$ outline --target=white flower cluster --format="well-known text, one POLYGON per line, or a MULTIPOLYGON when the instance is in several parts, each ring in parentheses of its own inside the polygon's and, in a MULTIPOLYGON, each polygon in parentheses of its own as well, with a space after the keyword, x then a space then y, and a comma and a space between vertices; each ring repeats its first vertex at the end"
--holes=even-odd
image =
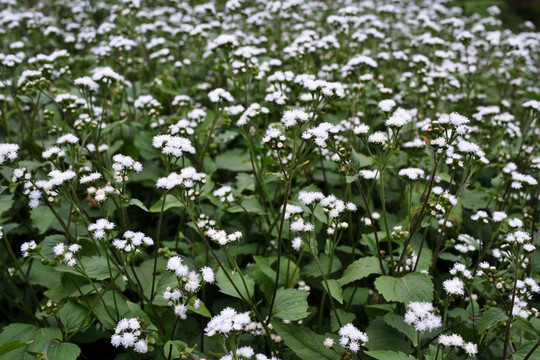
POLYGON ((151 95, 140 95, 134 102, 134 107, 140 109, 157 109, 161 108, 161 104, 151 95))
POLYGON ((409 111, 406 110, 402 108, 398 108, 390 117, 390 118, 386 120, 385 124, 389 127, 396 128, 401 128, 412 121, 412 117, 409 111))
POLYGON ((358 352, 360 346, 364 346, 369 340, 367 334, 361 331, 355 327, 352 323, 348 323, 340 328, 338 332, 340 336, 340 345, 344 347, 354 353, 358 352))
POLYGON ((461 336, 457 334, 452 334, 448 335, 442 334, 439 337, 439 344, 448 347, 453 347, 462 348, 469 356, 473 356, 477 354, 478 350, 477 345, 471 342, 465 342, 461 336))
MULTIPOLYGON (((312 232, 314 229, 314 225, 308 222, 305 222, 303 218, 300 218, 291 223, 290 227, 292 231, 297 232, 312 232)), ((293 246, 298 246, 299 248, 299 244, 295 245, 293 241, 293 246)))
POLYGON ((171 135, 181 134, 182 135, 192 135, 195 133, 195 129, 197 126, 197 122, 192 120, 185 119, 181 119, 175 124, 169 126, 168 131, 171 135))
POLYGON ((316 145, 322 148, 326 148, 327 146, 326 142, 331 134, 336 134, 340 131, 339 127, 333 124, 327 122, 323 122, 316 127, 308 129, 302 133, 302 139, 313 139, 316 145))
POLYGON ((178 186, 183 188, 187 190, 187 195, 193 200, 198 196, 198 192, 194 189, 197 185, 201 185, 206 183, 206 174, 197 172, 195 168, 191 167, 187 167, 182 169, 180 173, 172 172, 169 176, 158 179, 156 186, 158 188, 163 188, 167 190, 170 190, 178 186))
POLYGON ((54 256, 62 259, 59 260, 62 261, 66 264, 71 267, 76 266, 77 262, 75 255, 82 247, 78 244, 72 244, 67 246, 63 243, 57 243, 53 248, 54 256))
POLYGON ((464 277, 467 279, 472 279, 473 277, 471 271, 467 269, 466 265, 465 265, 461 263, 454 263, 453 267, 448 272, 452 275, 459 275, 464 277))
POLYGON ((410 302, 408 305, 408 309, 405 315, 405 323, 414 325, 416 331, 422 332, 431 331, 441 327, 442 323, 441 318, 434 314, 434 308, 432 304, 427 302, 410 302))
POLYGON ((411 168, 413 167, 409 168, 401 169, 398 173, 399 176, 405 177, 409 179, 410 180, 414 180, 423 179, 425 175, 424 170, 417 168, 411 168))
POLYGON ((230 234, 228 234, 223 230, 217 230, 213 228, 208 228, 206 232, 205 233, 209 238, 217 243, 222 246, 223 246, 235 241, 239 241, 242 237, 242 233, 239 231, 234 232, 230 234))
POLYGON ((250 120, 261 114, 267 114, 269 113, 269 109, 260 105, 257 103, 253 103, 243 112, 239 119, 236 123, 237 124, 235 125, 240 127, 246 125, 250 122, 250 120))
POLYGON ((108 195, 111 194, 115 194, 119 195, 121 190, 115 189, 109 182, 102 187, 100 188, 93 187, 95 186, 88 187, 87 192, 89 195, 93 196, 94 200, 98 203, 102 202, 106 200, 108 195))
POLYGON ((140 252, 140 247, 144 245, 145 246, 150 246, 154 244, 152 239, 141 232, 126 231, 123 235, 123 239, 114 239, 112 243, 114 247, 127 253, 132 252, 140 252))
POLYGON ((209 337, 219 334, 227 336, 234 331, 243 331, 251 322, 249 312, 239 313, 234 309, 230 307, 227 307, 221 311, 219 315, 214 316, 208 323, 205 329, 205 334, 209 337))
POLYGON ((299 201, 306 206, 312 206, 314 207, 318 204, 322 206, 324 212, 332 219, 337 218, 345 211, 356 211, 357 209, 356 205, 350 202, 346 203, 335 196, 336 195, 331 194, 325 197, 321 192, 312 192, 300 191, 298 197, 299 201))
POLYGON ((79 182, 80 184, 84 184, 93 182, 98 180, 103 177, 102 176, 101 174, 97 172, 94 172, 80 177, 79 182))
MULTIPOLYGON (((35 241, 33 240, 32 240, 28 242, 24 242, 21 246, 21 251, 23 258, 29 257, 30 253, 37 248, 37 245, 35 241)), ((1 237, 1 230, 0 232, 0 239, 1 237)))
MULTIPOLYGON (((288 221, 291 216, 292 215, 296 214, 300 214, 304 211, 303 210, 300 206, 294 205, 288 203, 286 207, 285 212, 284 219, 288 221)), ((283 211, 283 206, 281 206, 281 211, 283 211)))
POLYGON ((169 155, 177 157, 182 157, 186 153, 195 154, 195 149, 192 145, 190 140, 183 137, 176 136, 166 134, 154 136, 153 141, 153 146, 158 149, 161 148, 162 153, 165 155, 169 155))
POLYGON ((141 323, 138 318, 124 318, 119 321, 111 338, 111 344, 115 347, 122 346, 127 349, 131 348, 138 353, 146 353, 148 350, 148 342, 147 338, 143 338, 143 332, 148 333, 141 328, 141 323))
POLYGON ((1 143, 0 146, 0 165, 3 165, 6 160, 12 162, 16 159, 18 154, 17 153, 19 150, 19 145, 17 144, 5 143, 1 143))
POLYGON ((64 150, 61 149, 57 146, 53 146, 42 152, 42 156, 44 159, 48 159, 54 156, 55 156, 58 158, 65 157, 66 154, 64 150))
POLYGON ((463 296, 465 294, 463 281, 457 277, 453 277, 452 279, 448 279, 443 282, 443 288, 448 293, 446 294, 463 296))
POLYGON ((138 173, 143 170, 142 163, 135 161, 129 156, 124 155, 120 154, 113 155, 113 162, 112 167, 115 172, 114 176, 116 182, 122 182, 128 180, 128 171, 132 170, 138 173))
POLYGON ((221 203, 230 203, 234 202, 234 194, 232 193, 232 189, 230 186, 226 185, 227 186, 223 186, 218 189, 214 190, 212 193, 214 196, 218 198, 221 203))
POLYGON ((61 136, 56 140, 56 144, 61 145, 66 143, 74 145, 78 143, 79 139, 78 137, 73 134, 69 133, 68 133, 61 136))
POLYGON ((96 239, 100 240, 104 238, 107 232, 111 231, 115 228, 115 224, 111 222, 104 218, 102 218, 93 223, 88 226, 88 231, 93 233, 93 235, 96 239))
POLYGON ((224 101, 233 102, 234 102, 234 99, 231 94, 227 91, 221 88, 216 88, 208 93, 208 97, 211 102, 214 103, 220 103, 224 101))
POLYGON ((306 112, 306 111, 299 109, 293 109, 291 110, 286 110, 283 114, 281 120, 281 121, 286 128, 289 128, 296 125, 300 122, 305 123, 309 121, 309 120, 312 116, 312 114, 306 112))
POLYGON ((93 79, 88 76, 85 76, 77 78, 74 80, 74 84, 84 89, 94 92, 98 91, 99 87, 99 84, 94 81, 93 79))
POLYGON ((92 80, 98 83, 108 84, 111 82, 117 81, 121 83, 125 83, 125 78, 119 74, 112 70, 112 68, 108 67, 98 67, 100 68, 95 68, 93 71, 92 80))

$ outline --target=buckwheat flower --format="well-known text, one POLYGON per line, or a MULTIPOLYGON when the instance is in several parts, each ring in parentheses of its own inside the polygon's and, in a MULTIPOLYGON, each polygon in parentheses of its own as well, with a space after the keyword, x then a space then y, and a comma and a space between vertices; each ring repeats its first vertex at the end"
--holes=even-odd
POLYGON ((102 218, 93 223, 88 226, 88 231, 93 232, 93 236, 97 239, 99 240, 104 238, 106 233, 107 232, 112 230, 115 228, 115 224, 111 222, 104 218, 102 218))
POLYGON ((357 135, 366 135, 368 132, 370 128, 368 125, 362 124, 358 124, 360 125, 355 126, 353 130, 354 134, 357 135))
POLYGON ((306 122, 310 120, 311 114, 299 109, 295 109, 291 110, 284 111, 281 121, 287 128, 291 127, 295 125, 299 122, 306 122))
POLYGON ((182 260, 180 256, 174 256, 169 259, 167 263, 167 270, 174 272, 178 277, 182 277, 187 276, 189 272, 189 268, 185 265, 182 262, 182 260))
POLYGON ((80 87, 88 90, 94 92, 98 90, 99 88, 99 84, 97 83, 88 76, 84 76, 78 78, 74 80, 74 84, 80 87))
POLYGON ((78 143, 79 139, 78 137, 70 133, 64 135, 59 137, 56 141, 57 145, 61 145, 65 143, 73 144, 73 145, 78 143))
POLYGON ((378 132, 375 132, 368 137, 368 141, 369 143, 378 144, 386 144, 384 143, 388 142, 388 137, 385 132, 380 131, 376 131, 378 132))
POLYGON ((464 295, 464 284, 459 278, 455 277, 454 278, 446 280, 443 282, 443 286, 446 292, 451 295, 464 295))
POLYGON ((493 211, 492 220, 495 222, 501 222, 507 218, 507 214, 505 212, 499 211, 495 211, 494 213, 493 211))
MULTIPOLYGON (((35 241, 33 239, 32 241, 26 242, 24 242, 21 246, 21 251, 23 258, 29 257, 30 253, 37 248, 37 245, 35 241)), ((0 232, 0 239, 1 237, 1 230, 0 232)))
POLYGON ((81 176, 81 178, 79 180, 80 184, 85 184, 91 182, 93 182, 101 178, 102 178, 102 176, 101 174, 97 172, 93 172, 93 173, 87 175, 81 176))
POLYGON ((396 106, 396 102, 394 100, 390 99, 387 99, 380 101, 378 104, 379 109, 384 112, 389 112, 396 106))
POLYGON ((206 266, 202 268, 201 267, 200 271, 202 275, 203 279, 206 283, 213 283, 215 280, 214 272, 213 272, 212 268, 206 266))
POLYGON ((19 144, 1 143, 0 146, 0 165, 3 165, 6 160, 13 162, 17 157, 17 153, 19 150, 19 144))
POLYGON ((177 157, 182 157, 186 153, 195 154, 195 149, 192 145, 191 141, 187 138, 165 134, 166 135, 160 135, 154 136, 152 141, 153 147, 162 149, 162 153, 165 155, 169 155, 177 157))
POLYGON ((460 335, 456 334, 444 335, 446 334, 441 334, 439 337, 439 344, 440 344, 447 347, 454 346, 458 347, 462 347, 465 343, 463 339, 460 335))
POLYGON ((412 117, 410 113, 406 110, 402 108, 398 108, 386 122, 385 121, 386 126, 400 128, 404 126, 412 121, 412 117))
POLYGON ((227 91, 221 88, 217 88, 208 93, 208 97, 211 102, 214 103, 218 103, 223 102, 223 101, 234 102, 234 99, 231 94, 227 91))
POLYGON ((399 177, 400 176, 406 177, 411 180, 416 180, 424 178, 425 174, 423 170, 422 169, 414 168, 407 168, 405 169, 401 169, 398 173, 399 177))

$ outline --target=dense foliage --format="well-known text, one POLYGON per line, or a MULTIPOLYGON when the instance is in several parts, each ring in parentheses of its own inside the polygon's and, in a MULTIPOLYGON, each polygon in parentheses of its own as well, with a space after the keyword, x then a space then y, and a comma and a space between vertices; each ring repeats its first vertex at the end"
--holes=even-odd
POLYGON ((281 1, 227 0, 222 2, 53 0, 44 2, 0 0, 0 130, 0 263, 0 358, 5 359, 306 359, 539 359, 540 315, 538 309, 540 258, 535 246, 538 235, 540 89, 538 85, 540 37, 531 23, 523 24, 521 33, 503 29, 498 7, 489 7, 486 16, 469 16, 441 0, 393 1, 389 0, 281 1))

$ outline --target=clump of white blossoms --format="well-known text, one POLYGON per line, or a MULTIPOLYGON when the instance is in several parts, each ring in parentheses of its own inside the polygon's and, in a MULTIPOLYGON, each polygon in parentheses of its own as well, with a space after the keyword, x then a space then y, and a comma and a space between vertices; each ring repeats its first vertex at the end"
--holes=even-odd
POLYGON ((111 344, 115 347, 122 346, 127 349, 131 348, 138 353, 146 353, 148 350, 148 331, 141 325, 142 321, 137 318, 124 318, 119 321, 111 338, 111 344))
POLYGON ((439 328, 443 325, 440 317, 434 314, 434 308, 432 304, 427 302, 410 302, 408 305, 408 309, 405 315, 405 319, 404 319, 407 324, 414 325, 415 330, 421 332, 431 331, 439 328))
POLYGON ((117 154, 113 156, 113 162, 112 167, 115 172, 114 177, 116 182, 123 182, 128 180, 128 171, 134 171, 138 173, 143 170, 142 164, 139 162, 133 160, 130 156, 126 156, 121 154, 117 154))
POLYGON ((213 270, 209 267, 206 266, 200 269, 200 273, 195 271, 190 271, 188 267, 182 263, 182 258, 179 256, 174 256, 168 260, 167 266, 167 270, 174 272, 178 279, 178 284, 174 287, 167 287, 163 294, 163 298, 167 301, 169 305, 173 306, 175 315, 183 319, 187 319, 188 304, 190 304, 196 309, 200 308, 201 302, 196 296, 195 293, 199 290, 201 281, 209 284, 214 282, 215 278, 213 270))
POLYGON ((227 91, 221 88, 216 88, 208 93, 208 97, 211 102, 214 103, 220 103, 226 101, 230 102, 234 102, 234 99, 231 94, 227 91))
POLYGON ((94 81, 91 77, 87 76, 83 76, 83 77, 76 78, 73 83, 83 89, 90 91, 95 92, 99 90, 99 84, 94 81))
POLYGON ((409 168, 401 169, 398 173, 398 175, 406 178, 410 180, 414 180, 423 179, 425 175, 425 174, 424 170, 417 168, 411 168, 413 167, 409 168))
POLYGON ((340 328, 338 332, 340 336, 340 345, 354 353, 358 352, 360 346, 364 346, 370 340, 366 333, 363 332, 356 328, 352 323, 348 323, 340 328))
POLYGON ((473 356, 477 354, 478 350, 477 345, 471 342, 465 342, 461 336, 457 334, 452 334, 448 335, 442 334, 439 337, 439 344, 448 347, 454 347, 464 349, 468 356, 473 356))
POLYGON ((117 81, 118 82, 123 83, 125 82, 125 78, 113 70, 109 67, 100 67, 93 70, 92 80, 97 83, 106 84, 117 81))
POLYGON ((333 124, 327 122, 323 122, 316 127, 308 129, 302 133, 302 139, 313 139, 316 145, 322 148, 326 148, 327 146, 326 142, 329 138, 331 134, 336 134, 340 131, 339 127, 333 124))
POLYGON ((212 192, 213 195, 218 198, 221 203, 228 204, 234 202, 234 194, 232 193, 232 189, 230 186, 226 185, 221 187, 217 189, 212 192))
POLYGON ((249 312, 239 313, 234 309, 230 307, 227 307, 221 311, 219 315, 214 316, 208 323, 205 329, 205 334, 209 337, 219 334, 227 336, 233 332, 240 332, 244 330, 251 322, 249 312))
POLYGON ((177 157, 182 157, 186 153, 195 154, 195 149, 192 145, 191 141, 183 137, 176 136, 165 134, 161 135, 154 136, 152 144, 153 144, 153 147, 160 149, 164 155, 169 155, 177 157))
POLYGON ((236 126, 242 126, 247 125, 250 121, 252 119, 261 114, 267 114, 269 113, 269 109, 260 105, 257 103, 253 103, 243 112, 239 119, 236 123, 236 126))
POLYGON ((398 108, 385 122, 386 126, 394 128, 401 128, 412 121, 412 117, 410 113, 406 110, 402 108, 398 108))
POLYGON ((78 244, 72 244, 67 246, 63 243, 57 243, 53 248, 54 255, 57 260, 63 262, 69 266, 72 267, 77 264, 77 260, 75 256, 76 254, 82 247, 78 244))
POLYGON ((105 237, 106 233, 111 231, 115 228, 115 224, 111 222, 104 218, 102 218, 93 223, 88 226, 88 231, 93 233, 94 238, 98 239, 99 240, 103 239, 105 237))
POLYGON ((53 202, 58 194, 55 187, 62 185, 64 182, 68 182, 75 178, 76 174, 73 170, 69 169, 65 171, 54 170, 48 173, 49 179, 47 180, 39 180, 32 184, 30 180, 25 183, 25 189, 23 193, 30 198, 29 205, 32 210, 39 206, 39 200, 44 192, 47 196, 46 201, 53 202))
MULTIPOLYGON (((28 242, 25 242, 22 244, 20 249, 22 254, 23 258, 29 257, 32 252, 37 249, 37 245, 35 241, 33 240, 32 240, 28 242)), ((1 237, 1 230, 0 232, 0 239, 1 237)))
POLYGON ((236 231, 230 234, 228 234, 223 230, 217 230, 213 228, 208 228, 206 232, 205 233, 210 239, 222 246, 226 245, 232 242, 238 241, 242 238, 242 234, 240 231, 236 231))
POLYGON ((452 279, 448 279, 443 282, 443 287, 447 294, 454 295, 462 296, 465 294, 463 281, 457 277, 453 277, 452 279))
POLYGON ((188 197, 193 201, 199 194, 197 187, 202 185, 206 183, 206 174, 201 172, 197 172, 194 167, 188 167, 182 169, 180 173, 172 172, 169 176, 158 179, 156 186, 158 188, 163 188, 169 190, 178 187, 183 189, 188 197))
POLYGON ((387 134, 381 131, 377 131, 368 136, 368 142, 374 144, 383 145, 389 141, 387 134))
POLYGON ((308 122, 312 116, 312 114, 306 112, 306 111, 299 109, 294 109, 290 110, 286 110, 283 114, 281 120, 281 121, 286 128, 288 128, 297 125, 299 122, 304 123, 308 122))
POLYGON ((378 104, 379 109, 384 112, 389 112, 396 106, 396 102, 394 100, 390 99, 387 99, 380 101, 378 104))
POLYGON ((126 231, 123 235, 123 239, 114 239, 112 243, 114 247, 127 253, 132 252, 140 252, 140 248, 143 246, 150 246, 154 244, 154 241, 143 233, 141 232, 126 231))

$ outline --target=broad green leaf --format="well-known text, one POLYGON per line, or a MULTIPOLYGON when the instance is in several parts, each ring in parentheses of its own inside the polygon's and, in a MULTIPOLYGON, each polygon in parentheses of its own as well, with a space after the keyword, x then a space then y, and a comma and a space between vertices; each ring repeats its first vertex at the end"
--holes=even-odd
POLYGON ((134 144, 136 148, 139 152, 140 156, 146 160, 152 160, 160 156, 160 151, 152 146, 152 140, 154 136, 153 132, 145 131, 136 131, 134 138, 134 144))
POLYGON ((13 323, 3 328, 2 332, 0 334, 0 343, 4 343, 8 340, 17 340, 28 344, 24 346, 5 354, 2 358, 2 360, 16 360, 29 359, 31 358, 26 352, 42 353, 48 342, 54 339, 60 340, 62 336, 60 329, 51 327, 43 328, 39 328, 33 325, 18 323, 13 323))
POLYGON ((47 351, 47 359, 52 360, 76 360, 79 356, 81 354, 81 350, 78 345, 72 343, 68 343, 64 342, 54 341, 49 347, 47 351))
POLYGON ((406 323, 403 316, 394 313, 390 313, 385 314, 383 318, 386 323, 387 324, 405 335, 412 341, 415 346, 416 344, 416 333, 409 324, 406 323))
MULTIPOLYGON (((525 358, 533 348, 535 346, 535 342, 529 341, 528 342, 524 342, 519 348, 510 358, 510 360, 524 360, 525 358)), ((540 347, 535 349, 533 353, 528 358, 528 360, 540 360, 540 347)))
POLYGON ((356 170, 369 166, 373 164, 373 160, 369 157, 357 152, 353 149, 352 148, 351 155, 351 160, 352 164, 356 170))
POLYGON ((0 216, 4 214, 3 213, 11 209, 12 206, 14 201, 13 198, 13 194, 8 194, 10 195, 0 195, 0 216))
POLYGON ((176 359, 180 358, 180 354, 183 352, 192 352, 194 348, 191 348, 184 342, 180 340, 168 340, 163 347, 164 352, 167 359, 171 358, 172 359, 176 359), (170 356, 169 358, 169 354, 173 354, 170 356))
POLYGON ((365 351, 366 354, 378 360, 414 360, 415 358, 402 352, 399 352, 387 350, 376 350, 374 351, 365 351))
MULTIPOLYGON (((172 195, 168 194, 165 198, 165 206, 163 207, 163 211, 165 211, 171 208, 181 208, 185 206, 176 198, 172 195)), ((162 205, 163 196, 161 196, 159 200, 150 207, 149 212, 154 213, 158 213, 161 211, 162 205)))
POLYGON ((366 277, 372 274, 381 274, 379 262, 376 257, 364 257, 353 262, 346 268, 342 276, 338 281, 340 284, 342 286, 349 283, 366 277))
MULTIPOLYGON (((343 294, 342 289, 338 280, 332 279, 327 279, 328 287, 329 287, 330 295, 341 304, 343 304, 343 294)), ((324 280, 321 281, 322 286, 326 289, 326 284, 324 280)))
MULTIPOLYGON (((252 278, 248 275, 244 275, 244 281, 242 281, 241 275, 237 272, 227 270, 230 278, 240 293, 244 298, 249 299, 253 296, 254 292, 254 282, 252 278)), ((219 288, 222 293, 238 298, 242 298, 234 287, 231 282, 221 268, 216 272, 216 281, 219 288)))
POLYGON ((326 348, 323 344, 326 337, 315 333, 306 327, 283 323, 274 321, 272 325, 274 329, 283 340, 288 347, 293 351, 295 355, 302 359, 307 360, 335 359, 336 360, 340 359, 340 355, 332 350, 326 348))
POLYGON ((54 219, 54 214, 46 206, 42 205, 30 211, 30 217, 32 222, 32 226, 37 229, 39 234, 44 234, 46 230, 48 230, 52 223, 54 219))
POLYGON ((481 334, 486 330, 491 328, 500 322, 507 320, 508 317, 502 309, 494 307, 487 309, 482 315, 478 323, 478 330, 481 334))
POLYGON ((391 276, 380 276, 375 281, 376 288, 384 297, 388 301, 394 301, 401 302, 406 304, 415 301, 426 301, 431 302, 433 299, 433 295, 434 287, 430 276, 422 273, 410 273, 400 278, 395 278, 391 276))
POLYGON ((8 340, 6 341, 0 345, 0 357, 1 357, 11 352, 26 346, 30 344, 32 341, 27 342, 23 342, 18 340, 8 340))
POLYGON ((215 157, 215 161, 219 169, 222 169, 235 172, 241 172, 252 171, 249 153, 245 152, 238 148, 226 151, 220 154, 215 157))
POLYGON ((152 322, 149 316, 141 309, 139 305, 130 301, 126 301, 126 305, 129 310, 126 314, 130 317, 136 317, 141 318, 145 320, 148 326, 148 329, 153 330, 158 330, 152 322))
MULTIPOLYGON (((81 261, 82 265, 83 265, 87 275, 94 279, 101 280, 110 279, 109 269, 106 257, 93 256, 95 257, 84 257, 81 261)), ((111 266, 112 267, 111 271, 113 278, 117 274, 118 270, 111 266)))
POLYGON ((306 291, 293 289, 287 289, 281 288, 277 290, 273 312, 273 316, 285 320, 296 321, 304 318, 309 315, 307 297, 310 294, 306 291))
POLYGON ((409 353, 411 349, 410 341, 405 340, 404 335, 386 324, 382 317, 378 317, 374 318, 371 318, 368 326, 365 331, 369 338, 369 340, 366 346, 368 350, 384 350, 401 351, 405 353, 409 353))
POLYGON ((80 328, 83 329, 91 325, 93 320, 91 314, 87 316, 88 311, 84 306, 80 305, 73 301, 69 301, 61 308, 57 315, 65 329, 65 332, 68 334, 77 330, 80 328))
POLYGON ((139 199, 134 198, 130 199, 126 206, 136 206, 145 211, 145 212, 149 212, 149 210, 139 199))

